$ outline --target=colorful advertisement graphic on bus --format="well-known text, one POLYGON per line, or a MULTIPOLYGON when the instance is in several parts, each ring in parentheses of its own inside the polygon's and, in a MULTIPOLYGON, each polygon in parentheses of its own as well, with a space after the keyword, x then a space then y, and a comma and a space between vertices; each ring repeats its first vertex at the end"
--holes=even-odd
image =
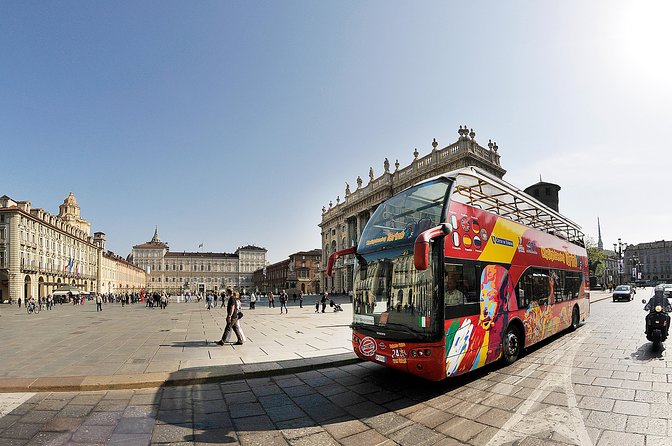
MULTIPOLYGON (((453 201, 450 208, 448 221, 461 223, 454 226, 451 236, 445 238, 445 256, 450 258, 475 260, 490 263, 483 270, 480 286, 480 314, 445 320, 446 342, 446 376, 453 376, 473 370, 500 358, 503 333, 512 317, 519 319, 525 331, 525 345, 531 345, 567 327, 571 321, 571 307, 567 305, 548 305, 554 299, 561 300, 554 285, 558 280, 556 270, 576 270, 579 278, 586 264, 586 259, 582 257, 580 248, 564 240, 486 212, 453 201), (534 280, 547 282, 547 290, 542 299, 533 301, 519 310, 515 286, 530 266, 544 267, 548 274, 532 274, 534 280), (479 243, 463 242, 478 237, 479 243)), ((582 281, 576 284, 577 292, 572 297, 584 296, 586 282, 582 281)))
POLYGON ((488 265, 483 271, 481 279, 480 304, 480 311, 478 316, 471 316, 460 319, 454 319, 447 324, 446 331, 446 346, 447 350, 446 369, 447 376, 459 374, 478 368, 499 358, 501 353, 501 338, 507 325, 508 306, 513 294, 513 288, 506 269, 498 265, 488 265))

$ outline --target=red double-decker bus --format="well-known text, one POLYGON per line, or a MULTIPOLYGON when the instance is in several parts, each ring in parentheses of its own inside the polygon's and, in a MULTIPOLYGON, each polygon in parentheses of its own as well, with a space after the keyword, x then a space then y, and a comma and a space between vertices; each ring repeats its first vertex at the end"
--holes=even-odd
POLYGON ((362 232, 358 246, 332 253, 327 268, 328 275, 339 257, 354 254, 353 349, 360 358, 433 380, 459 375, 500 359, 507 363, 513 363, 525 348, 563 330, 576 327, 589 316, 589 277, 587 255, 579 226, 513 186, 475 167, 468 167, 427 180, 405 190, 379 205, 362 232))

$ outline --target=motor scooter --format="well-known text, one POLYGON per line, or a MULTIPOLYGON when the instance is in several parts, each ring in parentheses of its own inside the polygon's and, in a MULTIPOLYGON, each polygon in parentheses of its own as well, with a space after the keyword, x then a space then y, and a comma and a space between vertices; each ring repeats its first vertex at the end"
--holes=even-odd
POLYGON ((644 310, 649 312, 646 316, 646 338, 653 343, 654 350, 659 350, 662 343, 667 339, 669 330, 670 318, 668 314, 672 309, 669 302, 662 292, 657 291, 648 302, 643 298, 642 302, 645 306, 644 310))

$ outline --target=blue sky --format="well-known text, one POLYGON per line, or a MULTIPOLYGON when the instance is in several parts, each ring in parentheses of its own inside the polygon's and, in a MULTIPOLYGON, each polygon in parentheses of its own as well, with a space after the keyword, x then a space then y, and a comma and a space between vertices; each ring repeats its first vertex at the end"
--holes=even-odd
POLYGON ((603 239, 608 247, 618 238, 634 243, 671 238, 672 213, 661 197, 669 196, 665 165, 670 165, 669 110, 672 88, 670 53, 672 7, 663 2, 402 2, 224 1, 40 2, 0 0, 0 151, 3 163, 1 193, 54 212, 72 190, 93 230, 107 233, 108 248, 125 257, 133 245, 151 239, 155 224, 173 250, 196 250, 201 242, 207 251, 231 251, 250 243, 267 248, 269 261, 280 261, 293 252, 320 247, 320 211, 360 175, 366 179, 370 165, 380 175, 385 157, 408 165, 415 147, 423 155, 430 151, 433 137, 443 146, 456 141, 459 124, 473 127, 482 146, 491 138, 498 143, 507 180, 522 188, 542 179, 560 184, 560 210, 596 239, 596 219, 601 218, 603 239))

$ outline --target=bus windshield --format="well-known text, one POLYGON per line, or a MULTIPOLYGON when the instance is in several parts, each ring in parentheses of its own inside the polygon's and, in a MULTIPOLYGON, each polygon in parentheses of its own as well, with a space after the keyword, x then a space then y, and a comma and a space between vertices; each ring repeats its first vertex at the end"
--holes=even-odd
POLYGON ((442 212, 446 194, 451 183, 448 179, 440 178, 410 188, 391 198, 380 205, 371 217, 362 234, 357 250, 360 254, 373 251, 412 244, 420 233, 441 223, 442 212))
POLYGON ((440 325, 443 315, 437 306, 434 290, 433 271, 431 267, 424 271, 416 271, 413 265, 413 251, 409 249, 396 249, 398 250, 380 252, 358 257, 355 269, 354 286, 354 325, 358 328, 383 330, 398 340, 425 339, 434 335, 441 329, 440 325))

